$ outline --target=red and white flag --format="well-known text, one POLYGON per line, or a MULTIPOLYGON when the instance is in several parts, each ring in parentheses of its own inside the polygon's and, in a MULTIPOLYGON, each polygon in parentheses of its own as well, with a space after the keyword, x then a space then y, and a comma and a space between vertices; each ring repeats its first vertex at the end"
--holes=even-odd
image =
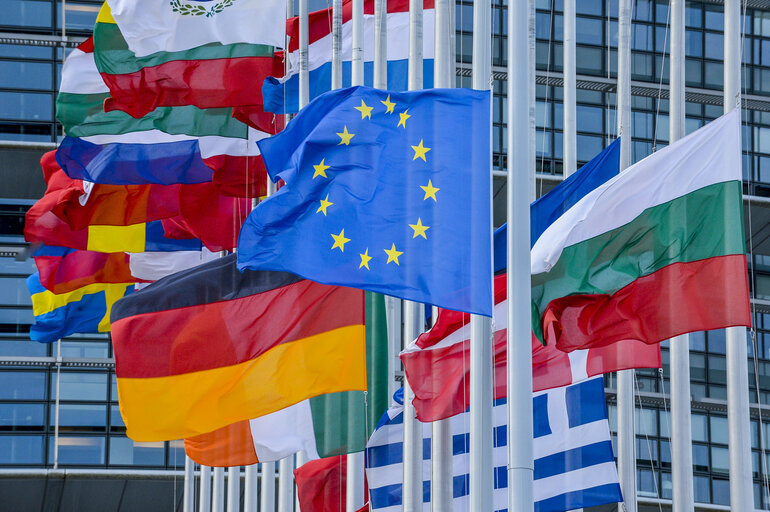
MULTIPOLYGON (((437 322, 431 330, 421 335, 400 353, 408 381, 415 395, 413 402, 419 421, 434 421, 465 412, 470 403, 470 314, 440 309, 437 322)), ((632 368, 661 368, 660 348, 658 344, 648 344, 635 340, 625 340, 601 347, 563 352, 553 345, 543 346, 533 335, 532 339, 533 377, 534 392, 577 383, 600 374, 632 368)), ((495 276, 494 339, 494 373, 493 377, 495 398, 506 397, 506 334, 507 324, 506 275, 495 276)))

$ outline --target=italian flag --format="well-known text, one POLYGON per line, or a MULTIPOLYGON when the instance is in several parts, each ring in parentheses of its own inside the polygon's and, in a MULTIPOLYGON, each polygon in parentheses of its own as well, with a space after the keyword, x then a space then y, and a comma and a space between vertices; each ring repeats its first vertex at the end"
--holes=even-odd
POLYGON ((750 325, 749 295, 744 240, 742 203, 740 113, 735 110, 632 166, 584 197, 545 231, 533 248, 531 260, 533 329, 539 339, 564 351, 608 345, 623 340, 638 340, 652 344, 687 332, 750 325))

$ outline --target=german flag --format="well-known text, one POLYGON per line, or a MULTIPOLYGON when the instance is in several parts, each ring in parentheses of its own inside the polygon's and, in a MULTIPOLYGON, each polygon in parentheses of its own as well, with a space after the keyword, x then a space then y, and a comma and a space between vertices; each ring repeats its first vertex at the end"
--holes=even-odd
POLYGON ((113 306, 111 319, 120 407, 129 437, 137 441, 156 441, 186 438, 210 432, 233 423, 266 415, 321 394, 366 389, 365 318, 364 291, 318 284, 285 272, 237 270, 235 254, 162 279, 113 306))

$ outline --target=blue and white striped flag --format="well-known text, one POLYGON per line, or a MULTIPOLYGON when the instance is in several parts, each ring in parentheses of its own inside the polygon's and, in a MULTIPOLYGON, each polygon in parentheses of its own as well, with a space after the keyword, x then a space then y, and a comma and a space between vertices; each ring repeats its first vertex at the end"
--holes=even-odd
MULTIPOLYGON (((573 385, 537 393, 533 397, 534 429, 534 484, 535 512, 558 512, 622 501, 616 465, 614 459, 605 402, 603 378, 599 377, 573 385)), ((366 470, 372 510, 387 512, 401 511, 402 498, 403 394, 401 390, 394 396, 396 402, 382 417, 367 446, 366 470)), ((467 411, 451 418, 453 437, 453 511, 469 511, 469 415, 467 411)), ((506 434, 506 408, 504 399, 497 401, 493 409, 494 433, 494 511, 507 511, 506 434)), ((430 511, 430 424, 423 424, 423 510, 430 511)))

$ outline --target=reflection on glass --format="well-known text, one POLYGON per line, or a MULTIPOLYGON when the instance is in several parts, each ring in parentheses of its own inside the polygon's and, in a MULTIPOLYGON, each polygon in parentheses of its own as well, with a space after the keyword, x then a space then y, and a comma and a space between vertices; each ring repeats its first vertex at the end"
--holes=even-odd
POLYGON ((45 406, 41 404, 10 403, 12 404, 0 404, 0 431, 43 431, 45 412, 45 406))
MULTIPOLYGON (((58 460, 59 464, 86 465, 100 465, 105 463, 105 437, 59 436, 58 460)), ((54 438, 50 436, 49 440, 48 463, 52 465, 54 458, 54 438)))
POLYGON ((28 436, 0 436, 0 464, 10 465, 15 464, 42 464, 43 456, 43 449, 44 437, 40 436, 28 436))
MULTIPOLYGON (((106 405, 60 404, 59 415, 59 425, 61 430, 66 431, 101 431, 105 430, 106 424, 106 405)), ((50 418, 49 425, 55 425, 55 405, 50 405, 50 418)))
POLYGON ((124 437, 110 437, 110 464, 119 465, 161 466, 164 462, 164 449, 165 447, 163 442, 144 443, 134 441, 124 437))
MULTIPOLYGON (((63 400, 106 400, 107 382, 107 374, 102 373, 72 372, 62 370, 60 378, 61 393, 59 397, 63 400)), ((56 380, 51 378, 51 395, 55 397, 56 380)))
POLYGON ((12 371, 0 371, 0 399, 23 400, 41 400, 45 398, 45 380, 46 376, 44 372, 12 371))

